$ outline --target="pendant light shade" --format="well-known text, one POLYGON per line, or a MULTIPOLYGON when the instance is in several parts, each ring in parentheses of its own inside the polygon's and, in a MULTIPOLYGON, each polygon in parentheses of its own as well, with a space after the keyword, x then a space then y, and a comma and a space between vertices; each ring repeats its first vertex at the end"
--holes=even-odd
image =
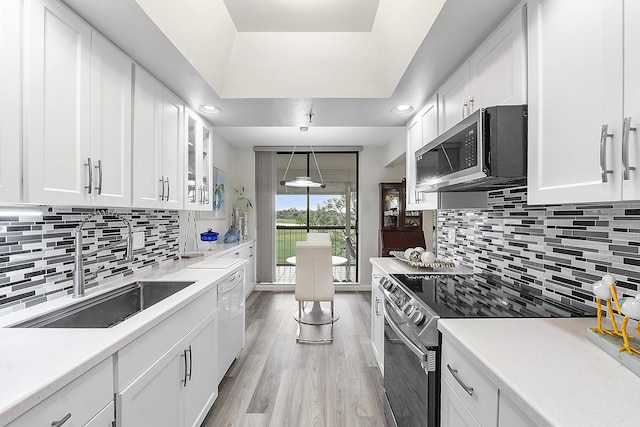
MULTIPOLYGON (((321 174, 313 147, 308 139, 308 133, 307 135, 308 127, 306 126, 300 126, 300 131, 301 137, 303 133, 307 136, 307 141, 309 145, 320 180, 320 182, 316 182, 307 176, 296 177, 296 178, 288 181, 286 180, 287 174, 297 146, 295 145, 285 171, 283 178, 280 182, 280 185, 291 187, 304 188, 324 188, 326 187, 321 174)), ((310 124, 313 113, 308 114, 310 124)))

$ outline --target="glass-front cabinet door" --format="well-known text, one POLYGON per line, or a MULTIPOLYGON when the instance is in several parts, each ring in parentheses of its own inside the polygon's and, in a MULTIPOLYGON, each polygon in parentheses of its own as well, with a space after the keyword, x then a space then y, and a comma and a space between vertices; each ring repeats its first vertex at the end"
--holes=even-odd
POLYGON ((186 119, 187 123, 186 128, 187 129, 186 166, 185 170, 186 176, 186 186, 185 209, 196 210, 207 210, 211 209, 211 178, 213 164, 212 161, 212 131, 209 125, 196 114, 193 111, 187 110, 186 119))
POLYGON ((398 228, 399 224, 400 206, 401 197, 400 196, 400 190, 396 187, 383 186, 382 191, 382 227, 392 229, 398 228))

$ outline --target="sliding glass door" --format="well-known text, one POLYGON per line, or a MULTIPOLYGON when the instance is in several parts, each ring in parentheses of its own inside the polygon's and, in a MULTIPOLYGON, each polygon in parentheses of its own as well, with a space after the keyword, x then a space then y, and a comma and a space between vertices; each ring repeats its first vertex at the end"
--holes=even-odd
POLYGON ((334 267, 334 281, 352 283, 358 281, 357 255, 358 231, 357 223, 358 213, 358 152, 316 152, 317 167, 312 153, 285 153, 277 153, 276 160, 277 170, 276 175, 279 182, 284 179, 288 181, 300 176, 306 176, 317 182, 324 181, 325 188, 307 188, 291 187, 278 184, 276 192, 276 281, 290 283, 294 281, 291 257, 295 255, 295 242, 307 240, 307 233, 326 233, 330 235, 334 267))

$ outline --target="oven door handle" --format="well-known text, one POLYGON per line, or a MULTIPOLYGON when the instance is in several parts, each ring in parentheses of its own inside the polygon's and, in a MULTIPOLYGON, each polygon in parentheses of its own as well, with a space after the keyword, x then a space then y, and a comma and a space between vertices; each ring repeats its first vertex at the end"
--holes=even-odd
POLYGON ((388 325, 398 336, 403 343, 422 361, 427 361, 427 354, 419 348, 402 332, 398 326, 393 323, 393 321, 387 313, 386 310, 384 315, 388 325))

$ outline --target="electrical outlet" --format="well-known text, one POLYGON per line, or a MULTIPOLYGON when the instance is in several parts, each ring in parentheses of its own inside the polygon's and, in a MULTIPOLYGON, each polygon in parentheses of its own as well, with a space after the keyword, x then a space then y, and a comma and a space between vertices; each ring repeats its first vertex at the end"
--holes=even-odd
POLYGON ((143 249, 145 246, 145 235, 143 231, 138 231, 140 232, 134 232, 133 235, 133 248, 134 250, 139 249, 143 249))

